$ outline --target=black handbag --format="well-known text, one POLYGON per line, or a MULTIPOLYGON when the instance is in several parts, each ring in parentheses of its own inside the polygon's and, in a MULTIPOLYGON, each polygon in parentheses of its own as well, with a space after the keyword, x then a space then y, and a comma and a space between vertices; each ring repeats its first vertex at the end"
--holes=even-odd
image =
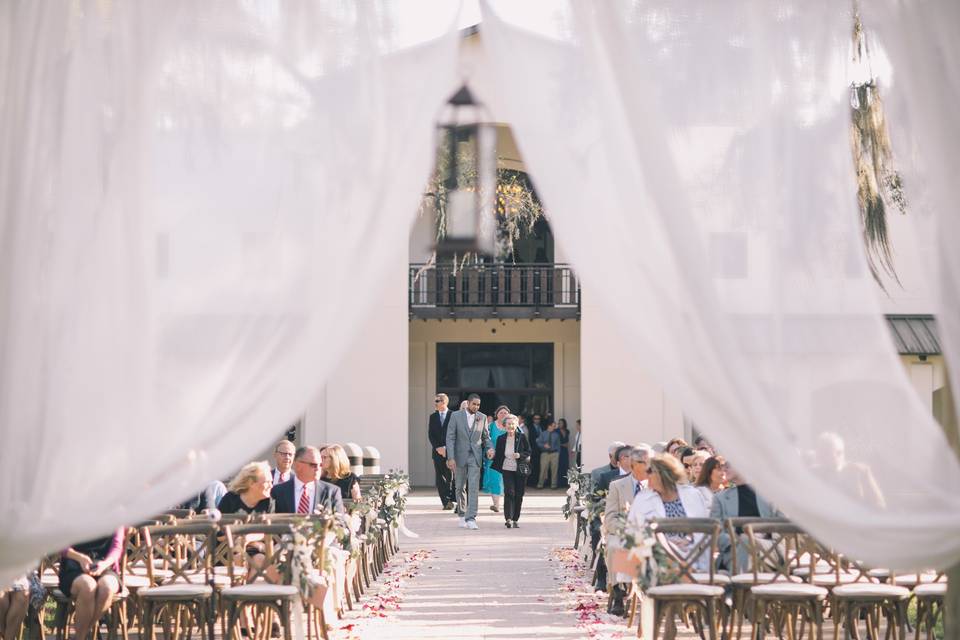
POLYGON ((530 476, 532 472, 532 468, 529 462, 525 461, 517 461, 517 473, 522 476, 530 476))

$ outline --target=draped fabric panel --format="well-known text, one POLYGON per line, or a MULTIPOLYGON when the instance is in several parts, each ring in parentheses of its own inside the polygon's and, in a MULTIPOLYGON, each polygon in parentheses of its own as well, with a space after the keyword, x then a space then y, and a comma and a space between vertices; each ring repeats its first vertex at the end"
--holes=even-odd
POLYGON ((956 109, 960 101, 960 75, 955 67, 960 55, 960 44, 956 36, 960 23, 960 5, 954 2, 926 0, 922 2, 906 3, 899 0, 873 0, 864 4, 863 17, 866 26, 875 30, 892 69, 891 84, 888 88, 889 117, 897 153, 897 167, 905 176, 905 188, 912 204, 910 214, 924 216, 921 225, 930 235, 925 238, 934 250, 934 259, 922 262, 929 280, 935 284, 936 316, 945 357, 954 372, 950 377, 953 399, 960 398, 960 312, 960 251, 956 248, 960 234, 960 218, 954 193, 956 169, 960 164, 960 118, 956 109))
POLYGON ((888 333, 862 247, 850 143, 851 13, 844 3, 782 0, 688 3, 662 1, 591 3, 516 3, 494 0, 484 3, 483 42, 500 86, 488 99, 497 115, 510 123, 559 242, 575 264, 586 292, 619 324, 625 357, 637 358, 761 493, 826 542, 870 563, 904 569, 948 565, 960 558, 960 503, 960 469, 939 428, 910 385, 888 333))
POLYGON ((0 288, 0 585, 45 553, 140 520, 187 497, 210 480, 225 476, 274 441, 296 420, 348 343, 383 273, 399 261, 433 158, 433 129, 437 113, 457 85, 456 4, 443 2, 255 1, 206 2, 151 0, 143 2, 6 2, 0 11, 0 288))

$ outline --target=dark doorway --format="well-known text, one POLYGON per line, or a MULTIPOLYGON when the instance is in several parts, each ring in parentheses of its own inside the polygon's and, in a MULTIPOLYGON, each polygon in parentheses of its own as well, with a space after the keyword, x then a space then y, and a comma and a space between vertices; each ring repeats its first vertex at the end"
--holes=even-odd
POLYGON ((528 416, 538 413, 544 416, 553 412, 553 343, 437 343, 437 389, 450 397, 450 405, 454 410, 471 392, 481 396, 481 412, 491 415, 497 406, 506 404, 514 414, 528 416))

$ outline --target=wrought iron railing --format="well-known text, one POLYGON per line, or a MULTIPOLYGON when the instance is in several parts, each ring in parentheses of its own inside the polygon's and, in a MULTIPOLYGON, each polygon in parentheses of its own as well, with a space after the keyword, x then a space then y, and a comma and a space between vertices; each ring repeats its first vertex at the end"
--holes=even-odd
POLYGON ((580 317, 580 289, 577 277, 570 265, 552 263, 530 264, 494 264, 459 265, 411 264, 409 272, 409 306, 412 315, 424 317, 467 315, 474 317, 495 316, 517 316, 580 317))

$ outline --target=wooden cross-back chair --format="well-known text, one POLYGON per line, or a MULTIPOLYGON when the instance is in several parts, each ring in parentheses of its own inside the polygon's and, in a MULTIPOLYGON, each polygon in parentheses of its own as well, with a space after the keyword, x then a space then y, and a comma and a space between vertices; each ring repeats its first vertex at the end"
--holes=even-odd
POLYGON ((722 554, 728 547, 730 563, 726 569, 729 575, 732 596, 731 600, 732 604, 728 618, 728 636, 732 637, 735 628, 737 640, 741 638, 745 612, 749 607, 748 598, 751 586, 770 581, 774 577, 767 567, 755 572, 747 539, 747 535, 742 528, 749 524, 774 523, 788 523, 785 518, 733 517, 723 521, 723 530, 718 541, 719 552, 722 554))
POLYGON ((270 636, 272 613, 277 615, 286 640, 291 640, 291 613, 300 614, 292 611, 292 605, 299 594, 299 588, 292 583, 292 542, 296 524, 292 522, 277 523, 258 523, 224 526, 224 533, 232 552, 232 560, 229 565, 231 578, 234 585, 224 589, 220 594, 225 606, 228 619, 227 633, 239 638, 240 630, 240 617, 246 607, 251 606, 256 610, 253 633, 265 638, 270 636))
POLYGON ((799 637, 807 625, 822 639, 824 607, 829 591, 822 586, 805 583, 795 575, 798 569, 806 566, 812 575, 822 558, 822 550, 815 540, 796 524, 787 522, 757 522, 745 524, 743 528, 747 538, 754 583, 750 588, 753 634, 754 639, 762 638, 769 627, 775 628, 779 637, 783 637, 785 630, 788 637, 799 637))
MULTIPOLYGON (((645 595, 654 601, 654 640, 658 637, 661 623, 673 626, 675 617, 685 622, 690 621, 698 632, 706 629, 708 638, 715 640, 718 636, 722 620, 722 598, 725 590, 714 568, 714 559, 717 549, 717 542, 721 527, 717 520, 706 518, 663 518, 650 521, 650 528, 669 558, 672 568, 676 573, 676 582, 647 588, 645 595)), ((643 631, 638 627, 638 635, 643 631)))
POLYGON ((913 588, 913 594, 916 600, 916 621, 915 640, 920 640, 921 628, 926 627, 926 640, 933 640, 935 628, 939 619, 942 622, 944 613, 944 604, 947 587, 947 579, 945 573, 941 571, 934 574, 932 581, 919 584, 913 588))
POLYGON ((141 528, 144 543, 148 551, 147 574, 152 585, 138 590, 138 595, 141 601, 142 623, 148 640, 153 640, 158 615, 167 638, 183 629, 188 633, 194 626, 205 640, 213 640, 215 614, 211 582, 212 570, 211 565, 217 529, 214 523, 206 521, 195 521, 181 524, 149 526, 141 528))
POLYGON ((831 550, 824 549, 823 554, 832 556, 833 576, 830 591, 831 612, 834 623, 835 637, 839 637, 839 631, 842 626, 848 635, 859 638, 859 621, 863 618, 868 637, 874 640, 879 639, 881 619, 886 620, 888 637, 895 631, 895 637, 904 640, 906 636, 908 602, 913 594, 907 586, 896 585, 896 575, 887 583, 881 583, 879 579, 870 575, 870 570, 858 561, 843 557, 831 550))

